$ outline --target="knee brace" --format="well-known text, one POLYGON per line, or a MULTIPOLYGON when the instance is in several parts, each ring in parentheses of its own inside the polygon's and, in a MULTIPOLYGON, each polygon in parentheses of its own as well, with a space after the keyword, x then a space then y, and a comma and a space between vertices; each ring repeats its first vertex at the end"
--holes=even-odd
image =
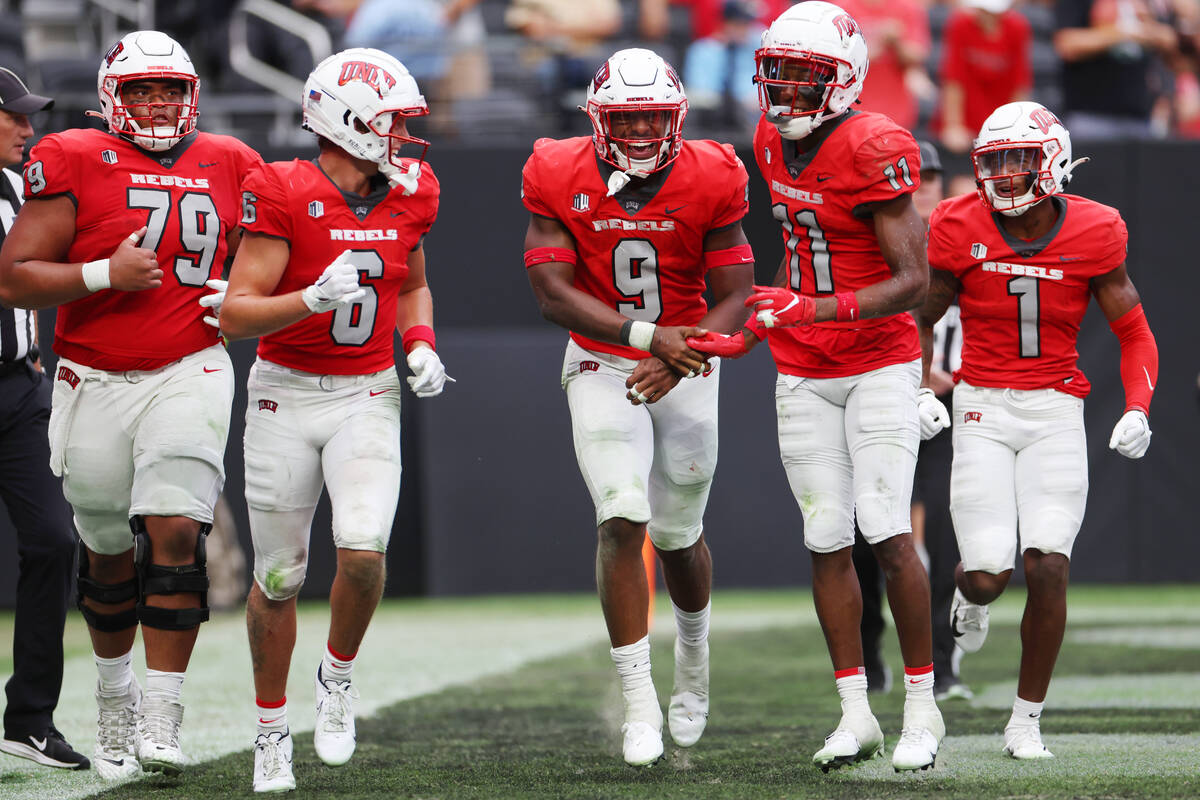
POLYGON ((191 565, 165 566, 152 563, 151 541, 141 516, 134 516, 130 521, 135 543, 135 566, 138 588, 137 618, 143 626, 165 630, 189 630, 208 620, 207 591, 209 584, 206 568, 206 556, 205 539, 212 526, 202 522, 196 544, 195 559, 191 565), (146 598, 150 595, 179 594, 180 593, 200 593, 200 607, 175 609, 146 605, 146 598))
POLYGON ((100 603, 115 604, 138 598, 138 586, 136 578, 114 584, 104 584, 90 578, 88 552, 86 547, 81 540, 78 544, 77 606, 88 625, 95 630, 106 633, 115 633, 137 625, 138 617, 136 608, 130 608, 122 611, 109 613, 96 611, 84 603, 85 596, 100 603))

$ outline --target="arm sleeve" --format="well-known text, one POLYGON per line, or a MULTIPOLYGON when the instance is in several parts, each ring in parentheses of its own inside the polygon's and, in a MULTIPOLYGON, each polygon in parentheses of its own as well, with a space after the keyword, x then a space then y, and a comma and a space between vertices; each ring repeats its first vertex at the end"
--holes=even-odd
POLYGON ((1125 410, 1139 409, 1148 415, 1153 392, 1158 380, 1158 354, 1156 341, 1148 325, 1141 303, 1110 323, 1111 328, 1117 336, 1120 343, 1120 372, 1125 395, 1125 410))
POLYGON ((244 213, 240 224, 249 231, 292 241, 293 231, 291 216, 288 210, 287 195, 270 166, 258 163, 249 170, 242 184, 244 213))

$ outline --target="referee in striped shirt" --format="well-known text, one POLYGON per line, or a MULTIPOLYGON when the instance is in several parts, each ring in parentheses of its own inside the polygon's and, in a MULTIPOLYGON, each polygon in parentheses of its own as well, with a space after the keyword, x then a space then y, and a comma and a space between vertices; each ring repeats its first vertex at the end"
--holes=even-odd
MULTIPOLYGON (((58 703, 63 675, 63 633, 72 584, 76 542, 60 481, 50 472, 48 439, 51 387, 38 362, 36 312, 0 307, 0 496, 16 528, 19 563, 13 648, 14 673, 6 685, 7 704, 3 716, 4 739, 0 741, 0 750, 48 766, 69 769, 88 769, 90 762, 71 747, 53 725, 52 715, 58 703)), ((13 71, 0 67, 0 195, 0 242, 7 234, 22 202, 22 179, 8 167, 21 167, 25 146, 34 134, 27 115, 50 108, 53 100, 32 94, 13 71)))

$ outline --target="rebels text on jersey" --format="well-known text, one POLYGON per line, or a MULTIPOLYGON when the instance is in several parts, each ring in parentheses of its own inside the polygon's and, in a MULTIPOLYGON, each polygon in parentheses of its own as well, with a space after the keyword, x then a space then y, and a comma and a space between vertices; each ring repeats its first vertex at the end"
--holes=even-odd
POLYGON ((1029 242, 1006 235, 996 216, 972 193, 940 202, 931 218, 928 249, 930 267, 953 273, 961 283, 959 300, 964 337, 961 368, 957 376, 976 386, 1027 389, 1051 388, 1084 398, 1091 386, 1077 364, 1077 335, 1090 298, 1089 280, 1121 266, 1125 262, 1128 234, 1118 210, 1076 195, 1056 195, 1047 200, 1058 208, 1059 218, 1047 236, 1029 242))
POLYGON ((148 230, 139 246, 155 250, 164 277, 160 288, 134 292, 103 290, 62 305, 57 313, 54 350, 59 355, 94 368, 112 371, 155 369, 218 342, 216 331, 201 320, 207 312, 197 301, 209 292, 204 282, 221 276, 227 254, 227 233, 236 227, 240 211, 239 186, 246 171, 262 159, 250 148, 232 137, 195 132, 167 151, 152 154, 122 138, 100 130, 78 129, 45 136, 33 149, 24 171, 26 199, 34 200, 66 195, 75 203, 76 233, 64 259, 72 263, 109 258, 123 240, 144 225, 148 230))
MULTIPOLYGON (((286 240, 290 246, 289 262, 273 294, 280 295, 301 290, 315 282, 340 253, 349 249, 366 295, 355 302, 328 313, 315 314, 259 339, 258 357, 291 368, 313 373, 355 375, 376 373, 395 365, 394 337, 399 289, 409 275, 408 254, 417 249, 436 218, 440 188, 431 166, 423 162, 417 192, 407 197, 399 189, 383 190, 363 198, 343 194, 315 162, 298 160, 266 164, 250 172, 243 186, 243 226, 246 230, 286 240)), ((405 170, 413 162, 403 159, 405 170)))
MULTIPOLYGON (((813 151, 799 152, 794 143, 782 139, 777 129, 761 116, 754 137, 754 156, 770 191, 773 217, 781 223, 790 288, 808 296, 823 296, 861 289, 892 277, 876 237, 870 206, 913 192, 919 184, 919 149, 912 136, 881 113, 850 112, 819 127, 811 136, 822 138, 813 151)), ((919 342, 913 317, 905 313, 851 322, 822 322, 809 326, 769 330, 768 341, 780 373, 818 378, 847 376, 920 358, 919 342)))
MULTIPOLYGON (((694 325, 706 314, 703 242, 708 231, 738 222, 746 214, 748 174, 731 146, 706 140, 684 141, 679 155, 662 178, 656 172, 647 181, 663 180, 660 188, 641 205, 625 206, 625 191, 608 198, 605 174, 601 172, 591 138, 581 137, 562 140, 538 139, 523 171, 522 200, 531 213, 557 220, 572 234, 579 255, 573 285, 634 320, 671 326, 694 325)), ((638 360, 648 354, 635 348, 593 340, 572 332, 571 337, 585 349, 638 360)))

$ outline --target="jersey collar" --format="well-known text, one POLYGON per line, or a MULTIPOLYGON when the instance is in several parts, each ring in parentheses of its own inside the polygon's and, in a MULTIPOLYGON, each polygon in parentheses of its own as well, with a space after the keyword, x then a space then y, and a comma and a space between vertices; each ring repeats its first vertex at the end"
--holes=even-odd
MULTIPOLYGON (((616 201, 629 216, 635 216, 644 207, 651 202, 663 187, 676 162, 673 161, 664 168, 656 171, 643 179, 634 178, 622 189, 613 196, 616 201)), ((616 167, 603 160, 598 155, 594 157, 602 179, 606 184, 609 177, 616 171, 616 167)))
POLYGON ((834 131, 852 117, 861 113, 855 110, 849 110, 837 117, 822 124, 808 137, 804 140, 795 140, 785 139, 780 135, 781 149, 785 168, 792 179, 797 179, 803 170, 809 166, 816 157, 821 147, 834 131), (800 142, 810 140, 815 141, 814 146, 802 151, 799 146, 800 142))
POLYGON ((996 211, 991 212, 994 225, 1007 246, 1020 258, 1029 258, 1037 256, 1049 246, 1064 224, 1067 212, 1067 200, 1059 195, 1052 195, 1048 200, 1054 205, 1058 213, 1057 219, 1052 227, 1046 234, 1032 241, 1026 241, 1009 234, 1003 226, 1002 221, 1004 217, 996 211))

